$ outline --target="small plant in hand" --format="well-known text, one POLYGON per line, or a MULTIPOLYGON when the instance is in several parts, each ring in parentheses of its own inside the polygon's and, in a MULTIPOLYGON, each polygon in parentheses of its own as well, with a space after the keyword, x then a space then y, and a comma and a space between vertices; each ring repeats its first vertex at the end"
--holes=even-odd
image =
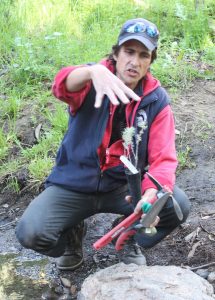
POLYGON ((122 133, 123 144, 124 150, 124 154, 131 163, 137 168, 138 164, 138 151, 142 136, 147 127, 147 117, 145 111, 143 117, 142 116, 137 118, 137 127, 135 128, 134 126, 130 127, 126 127, 122 133))

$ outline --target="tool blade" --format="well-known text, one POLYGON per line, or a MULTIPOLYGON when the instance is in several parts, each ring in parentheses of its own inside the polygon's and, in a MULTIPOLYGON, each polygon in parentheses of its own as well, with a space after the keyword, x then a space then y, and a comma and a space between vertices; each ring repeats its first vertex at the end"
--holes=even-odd
POLYGON ((169 192, 167 192, 157 200, 152 206, 148 213, 145 214, 141 221, 141 223, 143 226, 144 227, 150 227, 150 226, 154 221, 156 217, 160 212, 170 196, 171 196, 171 193, 169 192))

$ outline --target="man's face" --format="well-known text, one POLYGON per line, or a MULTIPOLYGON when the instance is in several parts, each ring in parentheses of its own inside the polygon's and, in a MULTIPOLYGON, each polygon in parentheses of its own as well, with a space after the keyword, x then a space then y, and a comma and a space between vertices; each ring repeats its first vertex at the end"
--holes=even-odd
POLYGON ((135 40, 131 40, 124 43, 121 47, 118 54, 113 56, 116 61, 116 74, 130 89, 134 90, 138 83, 140 79, 142 79, 146 74, 150 66, 151 60, 152 52, 147 49, 143 44, 135 40))

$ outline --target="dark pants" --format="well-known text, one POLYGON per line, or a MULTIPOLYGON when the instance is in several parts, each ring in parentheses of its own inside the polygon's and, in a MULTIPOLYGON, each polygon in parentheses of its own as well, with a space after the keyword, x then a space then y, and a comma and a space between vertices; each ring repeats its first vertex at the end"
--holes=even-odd
MULTIPOLYGON (((38 252, 49 256, 56 257, 61 256, 64 252, 66 244, 66 237, 67 233, 71 228, 85 219, 97 213, 113 213, 127 216, 133 212, 133 207, 125 201, 125 197, 128 193, 127 186, 118 189, 107 193, 96 193, 88 194, 73 192, 57 186, 50 186, 45 190, 36 198, 32 201, 25 211, 18 224, 16 230, 16 235, 19 241, 24 247, 32 249, 38 252)), ((149 248, 155 245, 179 225, 185 221, 189 213, 190 203, 184 192, 175 186, 173 195, 180 206, 184 216, 182 221, 179 221, 174 210, 171 199, 169 199, 159 215, 160 219, 159 225, 157 228, 157 234, 152 237, 140 234, 136 234, 135 238, 142 247, 149 248)))

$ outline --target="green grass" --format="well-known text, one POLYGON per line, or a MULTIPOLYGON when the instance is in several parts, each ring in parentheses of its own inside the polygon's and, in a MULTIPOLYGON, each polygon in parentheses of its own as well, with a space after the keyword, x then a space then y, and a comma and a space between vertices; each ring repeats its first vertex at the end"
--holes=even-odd
MULTIPOLYGON (((17 192, 18 190, 15 173, 24 166, 28 169, 30 183, 40 184, 48 174, 53 164, 56 151, 67 127, 68 116, 66 110, 66 105, 59 102, 51 95, 51 84, 56 73, 62 66, 98 61, 110 52, 112 45, 116 43, 118 33, 121 26, 128 18, 145 17, 156 23, 160 31, 160 42, 157 61, 152 65, 152 73, 159 78, 163 85, 175 90, 187 88, 194 78, 201 78, 214 79, 214 57, 215 53, 214 40, 215 24, 213 18, 215 14, 215 3, 211 0, 205 0, 204 5, 194 6, 197 1, 189 0, 168 1, 160 0, 145 0, 141 1, 127 0, 118 1, 92 0, 1 0, 0 5, 0 113, 0 179, 9 178, 8 185, 17 192), (18 122, 26 113, 28 117, 28 125, 33 132, 38 124, 42 126, 40 139, 33 145, 25 145, 16 129, 18 122), (208 68, 199 69, 198 65, 199 61, 203 62, 208 68), (14 147, 19 157, 13 155, 14 147)), ((181 167, 189 155, 189 151, 185 149, 179 156, 181 167)))
POLYGON ((36 157, 36 159, 35 160, 31 160, 29 165, 28 166, 29 171, 30 175, 30 181, 36 183, 40 184, 43 180, 47 176, 50 171, 50 170, 53 165, 53 159, 52 159, 49 157, 36 157))
POLYGON ((192 168, 196 166, 195 162, 192 160, 190 154, 192 153, 192 149, 188 146, 186 146, 185 149, 182 147, 177 151, 177 157, 179 165, 178 166, 177 172, 180 173, 183 169, 188 168, 192 168))
POLYGON ((7 141, 7 137, 4 133, 2 129, 0 127, 0 160, 5 158, 7 156, 8 148, 7 141))

